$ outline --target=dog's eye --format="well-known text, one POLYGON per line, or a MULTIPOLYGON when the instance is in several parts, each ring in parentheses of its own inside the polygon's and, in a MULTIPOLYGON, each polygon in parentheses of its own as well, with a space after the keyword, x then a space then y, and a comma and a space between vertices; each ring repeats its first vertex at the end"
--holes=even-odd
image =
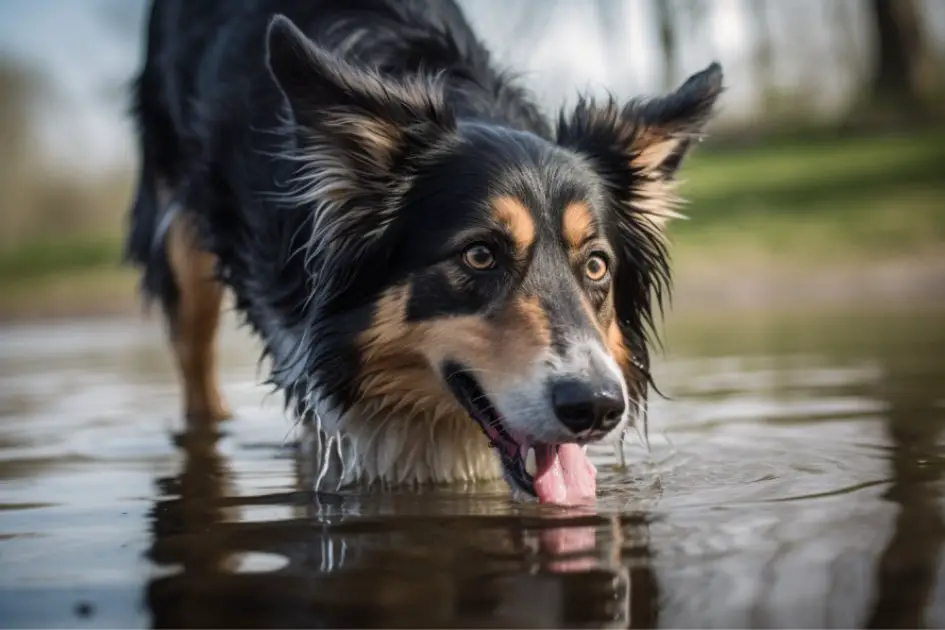
POLYGON ((480 271, 491 269, 495 266, 496 262, 495 256, 488 245, 481 243, 476 243, 468 247, 464 250, 462 258, 464 263, 469 267, 475 270, 480 271))
POLYGON ((598 282, 604 279, 608 272, 608 264, 605 258, 597 253, 589 257, 585 263, 585 273, 589 280, 594 282, 598 282))

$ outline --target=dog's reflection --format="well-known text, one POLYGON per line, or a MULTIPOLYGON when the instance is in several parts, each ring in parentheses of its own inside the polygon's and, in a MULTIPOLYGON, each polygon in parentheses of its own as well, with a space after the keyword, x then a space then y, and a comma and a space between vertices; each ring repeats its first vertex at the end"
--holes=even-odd
MULTIPOLYGON (((155 627, 337 626, 488 627, 584 626, 589 627, 641 627, 655 624, 649 614, 634 620, 630 611, 652 609, 651 602, 640 603, 630 578, 640 571, 628 568, 626 555, 639 559, 640 528, 646 528, 646 515, 604 517, 592 511, 562 511, 553 518, 533 507, 513 504, 498 487, 495 492, 320 494, 305 492, 305 474, 296 475, 299 490, 278 495, 237 497, 229 462, 218 447, 219 433, 193 426, 177 439, 184 457, 180 474, 159 481, 162 496, 153 507, 151 560, 162 569, 149 585, 146 596, 155 627), (264 507, 289 509, 291 516, 277 520, 245 520, 239 512, 264 507)), ((643 584, 639 596, 656 597, 651 585, 643 584)))

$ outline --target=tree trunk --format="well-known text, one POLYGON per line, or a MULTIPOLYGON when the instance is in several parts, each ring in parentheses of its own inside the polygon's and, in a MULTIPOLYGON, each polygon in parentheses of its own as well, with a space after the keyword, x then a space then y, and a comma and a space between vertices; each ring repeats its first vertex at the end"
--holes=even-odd
POLYGON ((856 77, 856 85, 861 87, 865 70, 863 60, 863 53, 858 49, 856 23, 854 14, 856 7, 840 1, 827 3, 829 10, 828 21, 829 27, 836 33, 835 42, 837 49, 837 58, 842 71, 853 73, 856 77))
POLYGON ((774 66, 774 54, 772 36, 767 7, 767 0, 751 0, 750 7, 750 12, 755 32, 756 39, 753 54, 753 65, 757 89, 763 94, 767 94, 771 86, 774 66))
POLYGON ((922 97, 934 87, 935 77, 935 68, 919 9, 915 0, 870 0, 870 10, 876 36, 876 56, 871 88, 873 97, 882 102, 904 106, 914 106, 922 102, 922 97))
POLYGON ((670 0, 654 0, 654 8, 656 15, 659 43, 664 63, 663 82, 663 89, 668 91, 675 88, 677 68, 677 47, 676 26, 672 9, 670 5, 670 0))

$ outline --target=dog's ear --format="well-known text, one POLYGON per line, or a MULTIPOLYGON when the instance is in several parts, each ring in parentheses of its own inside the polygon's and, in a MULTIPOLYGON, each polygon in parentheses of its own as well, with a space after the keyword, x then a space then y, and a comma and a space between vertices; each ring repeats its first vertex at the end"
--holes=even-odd
MULTIPOLYGON (((300 161, 309 161, 313 167, 313 179, 305 179, 311 191, 318 189, 331 195, 335 201, 376 193, 382 195, 389 192, 400 168, 408 166, 410 159, 433 147, 455 128, 455 117, 445 102, 442 86, 436 78, 415 78, 403 81, 382 77, 379 73, 353 65, 317 45, 286 17, 278 15, 271 20, 266 36, 268 68, 290 106, 300 161)), ((380 208, 379 199, 363 199, 365 204, 380 208)))
POLYGON ((671 218, 679 216, 674 210, 679 201, 675 194, 674 178, 693 142, 700 139, 705 125, 711 116, 718 97, 722 91, 722 69, 717 62, 687 79, 678 89, 661 97, 633 100, 621 108, 611 99, 600 105, 589 99, 582 99, 568 116, 563 111, 559 119, 557 138, 559 144, 586 156, 615 196, 627 209, 660 228, 671 218))
POLYGON ((314 43, 288 18, 278 14, 272 19, 267 32, 267 64, 272 75, 287 99, 296 122, 312 133, 326 135, 326 139, 343 144, 345 149, 365 152, 364 157, 383 160, 383 155, 394 151, 408 149, 411 142, 422 143, 425 135, 447 132, 455 128, 455 117, 445 102, 442 86, 435 78, 416 78, 400 81, 383 77, 375 71, 355 66, 314 43))
POLYGON ((435 76, 396 80, 351 64, 314 43, 286 17, 278 15, 271 20, 266 35, 266 56, 269 72, 283 94, 290 110, 283 156, 297 163, 297 169, 283 200, 293 206, 305 208, 310 223, 304 255, 321 299, 331 299, 365 265, 384 264, 372 255, 382 250, 400 207, 399 200, 417 167, 431 154, 448 144, 455 130, 455 117, 446 103, 442 83, 435 76))

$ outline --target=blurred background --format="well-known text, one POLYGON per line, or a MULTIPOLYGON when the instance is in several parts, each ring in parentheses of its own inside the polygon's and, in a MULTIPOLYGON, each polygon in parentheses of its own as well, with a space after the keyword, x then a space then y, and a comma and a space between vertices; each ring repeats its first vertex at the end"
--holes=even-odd
POLYGON ((594 567, 583 579, 539 572, 529 539, 556 528, 506 516, 503 499, 390 503, 352 498, 334 506, 338 527, 318 524, 290 448, 296 425, 282 413, 281 396, 263 396, 257 351, 230 325, 221 344, 222 385, 237 414, 220 436, 181 430, 179 385, 159 319, 141 320, 134 272, 121 265, 122 237, 138 164, 127 89, 141 62, 147 3, 143 0, 0 0, 0 557, 0 627, 310 626, 385 625, 436 627, 591 626, 615 620, 609 588, 627 593, 628 627, 945 627, 945 199, 945 0, 460 0, 500 64, 519 70, 550 114, 585 90, 624 98, 669 89, 716 59, 724 65, 727 85, 718 118, 682 173, 690 219, 671 226, 676 292, 653 373, 669 401, 652 395, 651 452, 628 439, 628 470, 613 470, 610 450, 599 458, 602 513, 621 513, 620 530, 595 529, 594 567))
MULTIPOLYGON (((550 114, 583 91, 627 97, 669 89, 716 58, 725 66, 727 89, 709 139, 690 161, 684 174, 689 220, 673 225, 677 307, 809 305, 868 300, 876 304, 927 304, 945 296, 945 1, 932 0, 467 0, 462 4, 501 64, 520 70, 550 114)), ((120 265, 121 235, 133 189, 137 157, 128 112, 128 88, 141 60, 147 3, 141 0, 4 0, 0 5, 0 307, 2 318, 135 312, 134 274, 120 265)))

